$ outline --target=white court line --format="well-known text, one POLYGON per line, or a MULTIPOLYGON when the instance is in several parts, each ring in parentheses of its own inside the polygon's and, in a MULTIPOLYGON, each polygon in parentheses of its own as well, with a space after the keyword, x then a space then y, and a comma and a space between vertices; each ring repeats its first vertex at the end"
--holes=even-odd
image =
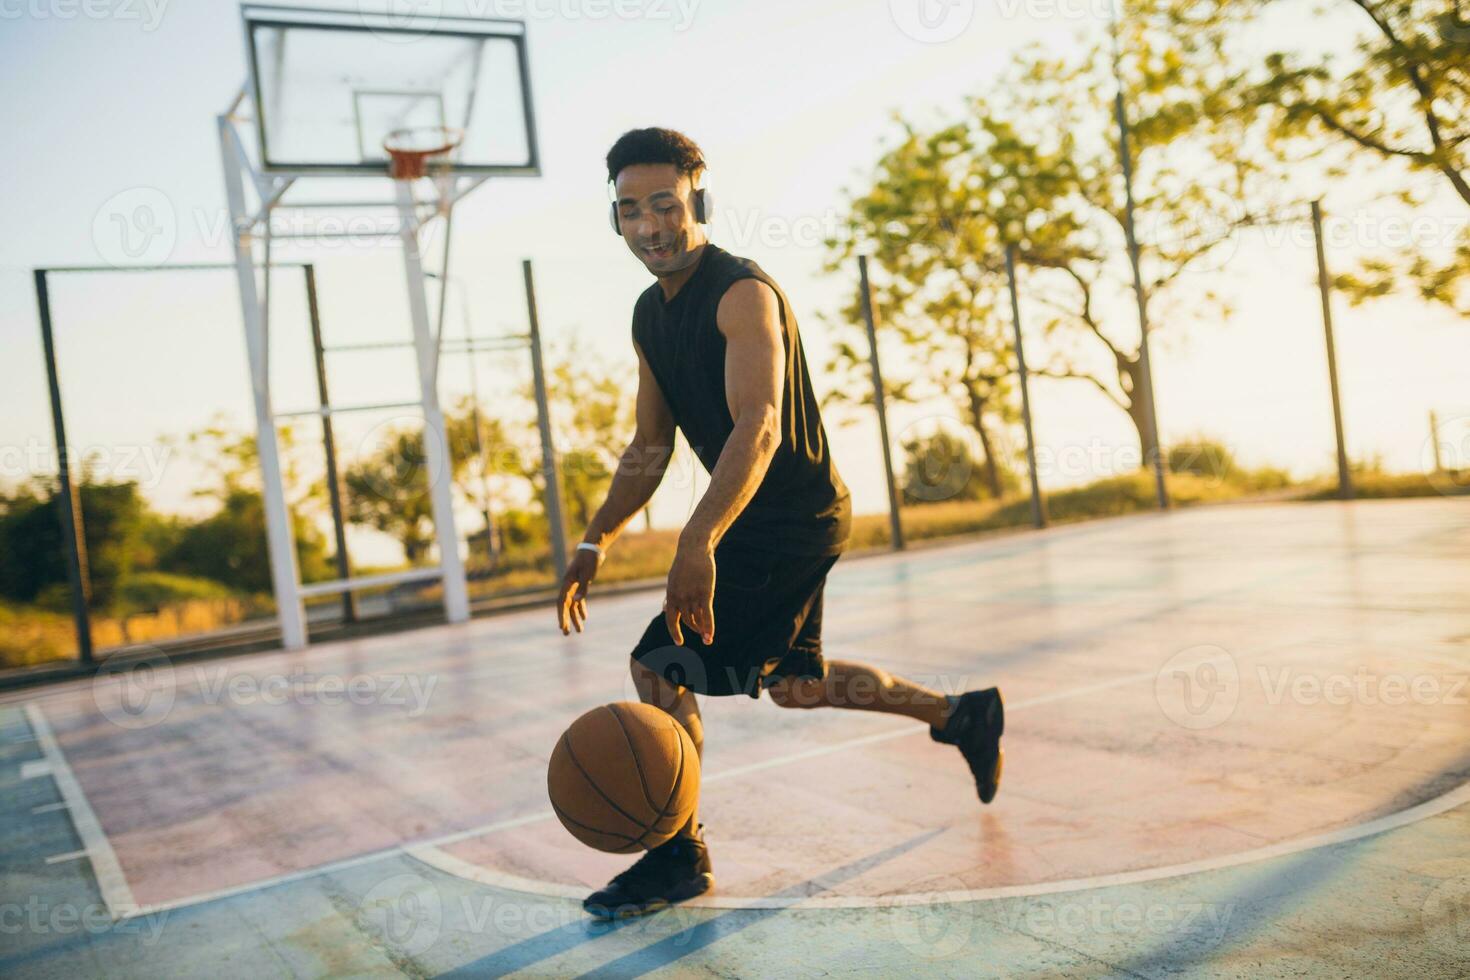
POLYGON ((34 806, 31 811, 32 814, 41 814, 66 809, 68 805, 63 801, 34 806))
POLYGON ((20 779, 25 780, 48 776, 52 774, 52 766, 50 761, 46 759, 29 760, 21 764, 20 771, 20 779))
MULTIPOLYGON (((555 813, 549 809, 501 820, 419 842, 399 845, 362 855, 223 889, 132 909, 118 918, 131 918, 168 911, 232 897, 350 868, 400 855, 411 855, 423 863, 447 868, 475 868, 439 849, 458 842, 553 819, 555 813)), ((923 725, 907 724, 899 728, 704 776, 703 782, 715 782, 756 771, 877 742, 918 734, 927 730, 923 725)), ((1084 695, 1154 677, 1156 671, 1132 675, 1007 705, 1007 711, 1013 711, 1034 705, 1084 695)), ((501 886, 523 891, 560 887, 543 884, 507 875, 515 884, 501 886)), ((485 875, 492 876, 499 873, 479 869, 485 875)))
POLYGON ((115 854, 79 784, 63 755, 39 703, 32 701, 26 705, 27 718, 45 757, 50 763, 53 777, 70 813, 73 825, 84 846, 84 852, 90 859, 101 896, 115 920, 137 905, 115 854))
POLYGON ((45 859, 45 864, 50 865, 71 861, 87 857, 88 852, 85 850, 76 851, 50 856, 45 859))
MULTIPOLYGON (((772 898, 709 897, 682 902, 683 907, 716 908, 855 908, 897 905, 923 905, 1049 894, 1131 884, 1225 868, 1369 836, 1422 820, 1470 802, 1469 782, 1441 796, 1392 815, 1363 824, 1226 856, 1164 867, 1086 878, 979 889, 877 897, 849 896, 772 898)), ((542 882, 474 865, 441 850, 446 845, 555 818, 549 809, 403 845, 226 889, 134 909, 125 918, 162 912, 235 896, 402 855, 456 877, 520 893, 581 900, 586 888, 542 882)), ((705 782, 714 782, 854 748, 926 732, 926 725, 909 725, 703 776, 705 782)), ((1007 713, 1108 690, 1157 677, 1157 670, 1140 672, 1007 704, 1007 713)), ((1201 663, 1215 658, 1217 654, 1199 657, 1201 663)))
MULTIPOLYGON (((1470 782, 1448 793, 1394 814, 1353 826, 1233 854, 1162 867, 1082 878, 986 888, 878 896, 706 897, 684 901, 680 907, 719 909, 776 909, 792 907, 838 909, 945 904, 1026 897, 1132 885, 1229 868, 1357 840, 1402 827, 1470 803, 1470 782)), ((442 872, 479 883, 518 892, 580 901, 588 893, 586 888, 540 882, 473 865, 431 846, 409 848, 409 855, 442 872)))

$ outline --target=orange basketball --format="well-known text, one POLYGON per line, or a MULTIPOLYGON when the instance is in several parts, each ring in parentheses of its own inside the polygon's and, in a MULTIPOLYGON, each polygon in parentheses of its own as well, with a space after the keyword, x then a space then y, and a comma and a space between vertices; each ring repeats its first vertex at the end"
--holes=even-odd
POLYGON ((548 778, 549 798, 560 821, 575 838, 598 850, 622 854, 652 848, 670 840, 693 814, 699 793, 700 761, 688 733, 672 716, 649 704, 621 702, 597 707, 575 720, 558 742, 549 761, 548 778))

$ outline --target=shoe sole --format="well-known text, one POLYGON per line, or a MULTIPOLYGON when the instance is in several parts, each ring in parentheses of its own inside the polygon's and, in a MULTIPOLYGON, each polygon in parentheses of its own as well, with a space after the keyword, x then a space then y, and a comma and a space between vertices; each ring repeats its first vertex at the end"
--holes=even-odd
POLYGON ((982 803, 987 804, 991 803, 998 792, 1003 768, 1004 754, 1003 750, 998 749, 995 764, 986 786, 980 789, 980 798, 982 803))
POLYGON ((989 778, 983 786, 979 787, 979 796, 983 804, 991 803, 998 792, 1003 768, 1004 752, 999 745, 999 740, 1004 731, 1005 719, 1003 698, 997 688, 995 698, 986 710, 986 726, 995 732, 996 744, 996 759, 989 778))
POLYGON ((605 921, 612 921, 636 918, 665 910, 672 905, 709 892, 714 886, 713 875, 707 873, 693 880, 684 888, 678 890, 668 897, 659 899, 642 906, 624 905, 611 909, 601 906, 584 906, 584 910, 595 918, 605 921))

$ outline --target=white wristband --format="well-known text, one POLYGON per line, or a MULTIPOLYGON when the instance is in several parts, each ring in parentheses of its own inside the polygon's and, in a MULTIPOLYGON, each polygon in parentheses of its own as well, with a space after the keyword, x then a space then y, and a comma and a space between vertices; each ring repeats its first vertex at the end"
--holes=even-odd
POLYGON ((601 560, 604 556, 604 550, 599 546, 595 544, 587 542, 582 542, 577 545, 577 550, 583 550, 592 551, 596 553, 601 560))

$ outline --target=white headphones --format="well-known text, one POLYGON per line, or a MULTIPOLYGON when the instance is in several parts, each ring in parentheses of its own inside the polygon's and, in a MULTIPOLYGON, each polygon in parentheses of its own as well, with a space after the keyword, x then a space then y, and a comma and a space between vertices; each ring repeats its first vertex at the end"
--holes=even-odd
MULTIPOLYGON (((693 196, 696 222, 709 225, 713 215, 714 202, 713 196, 707 187, 702 186, 694 189, 693 196)), ((610 180, 607 185, 610 202, 610 221, 612 229, 620 238, 622 235, 614 182, 610 180)), ((703 179, 706 184, 709 176, 706 171, 703 179)))

